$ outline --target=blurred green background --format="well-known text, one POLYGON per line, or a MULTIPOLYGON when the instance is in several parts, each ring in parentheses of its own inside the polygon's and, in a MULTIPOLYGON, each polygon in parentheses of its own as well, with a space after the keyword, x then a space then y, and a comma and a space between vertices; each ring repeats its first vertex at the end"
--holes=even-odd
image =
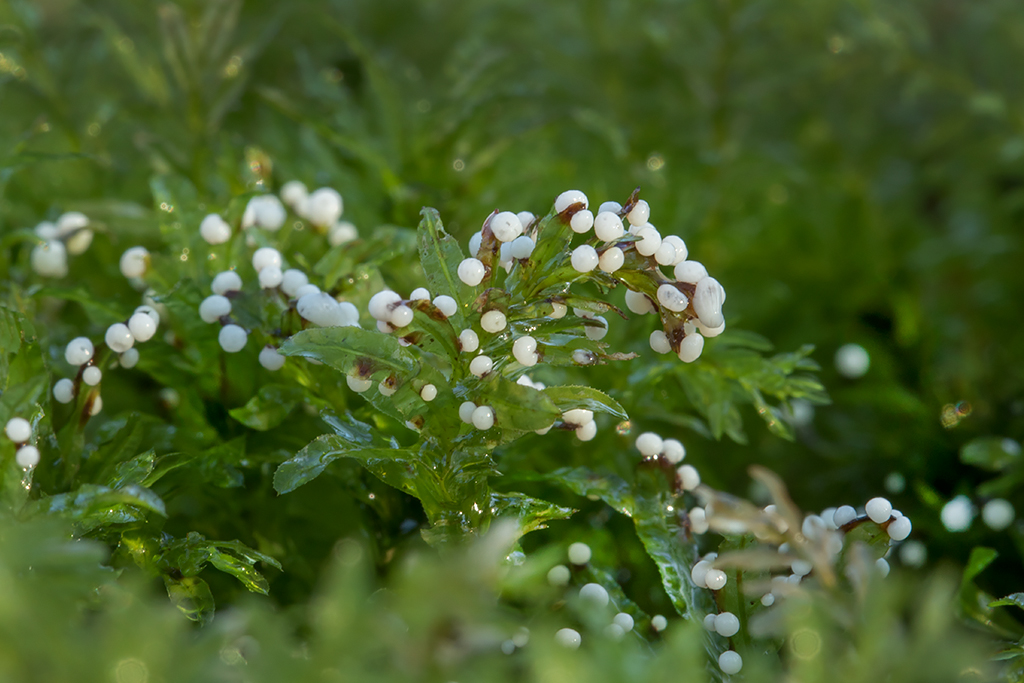
MULTIPOLYGON (((996 595, 1019 589, 1020 525, 998 535, 976 522, 970 533, 947 534, 938 519, 942 504, 954 495, 1002 495, 1021 507, 1019 467, 997 486, 975 490, 993 475, 958 461, 961 446, 977 436, 1024 438, 1024 275, 1020 266, 1024 193, 1024 12, 1018 0, 682 1, 339 1, 146 3, 0 0, 0 234, 76 208, 105 223, 114 251, 144 239, 151 215, 150 175, 174 171, 191 179, 203 200, 217 205, 247 188, 254 163, 271 172, 275 185, 293 178, 341 190, 347 215, 367 235, 379 224, 415 225, 421 205, 437 206, 451 231, 466 240, 494 207, 545 212, 558 191, 579 187, 595 202, 624 198, 639 185, 660 230, 679 234, 729 291, 728 325, 763 335, 782 351, 812 343, 834 405, 819 408, 792 443, 771 436, 749 408, 744 413, 747 445, 688 434, 687 447, 710 484, 746 495, 745 465, 755 461, 780 472, 805 510, 864 501, 883 492, 888 474, 901 473, 907 485, 888 489, 895 504, 910 515, 932 558, 963 560, 978 542, 998 548, 1003 556, 988 575, 996 595), (845 379, 833 367, 833 353, 844 343, 859 343, 870 353, 870 369, 862 379, 845 379)), ((625 377, 607 380, 646 428, 665 426, 657 415, 679 386, 631 397, 625 377)), ((608 338, 621 348, 643 351, 647 334, 620 326, 608 338)))

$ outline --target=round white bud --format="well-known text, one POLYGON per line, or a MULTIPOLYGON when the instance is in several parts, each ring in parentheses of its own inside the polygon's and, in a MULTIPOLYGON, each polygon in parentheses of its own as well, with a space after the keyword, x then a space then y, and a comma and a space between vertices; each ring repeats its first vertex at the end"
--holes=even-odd
POLYGON ((33 445, 24 445, 16 453, 16 462, 18 466, 24 469, 28 469, 37 466, 40 460, 40 453, 37 447, 33 445))
POLYGON ((689 300, 687 296, 674 285, 666 283, 659 286, 657 293, 658 299, 662 306, 668 310, 674 312, 683 312, 689 304, 689 300))
POLYGON ((910 534, 912 530, 912 523, 909 517, 902 516, 890 522, 887 528, 888 535, 892 540, 897 542, 904 541, 910 534))
POLYGON ((700 262, 687 260, 677 264, 674 269, 674 276, 676 281, 695 285, 701 280, 708 277, 707 269, 700 262))
POLYGON ((588 207, 589 203, 587 196, 582 192, 578 190, 568 190, 563 192, 555 199, 554 208, 556 213, 561 213, 567 209, 572 205, 578 203, 583 204, 584 209, 588 207))
POLYGON ((865 512, 872 521, 879 524, 889 520, 892 510, 892 504, 886 499, 879 496, 868 501, 865 507, 865 512))
POLYGON ((730 650, 724 652, 720 655, 718 660, 719 666, 722 672, 728 675, 732 675, 738 673, 742 668, 743 664, 742 657, 734 651, 730 650))
POLYGON ((579 440, 584 442, 592 440, 597 435, 597 426, 596 421, 591 421, 576 428, 575 432, 576 436, 579 440))
POLYGON ((588 563, 593 555, 591 549, 587 544, 580 542, 574 542, 569 547, 567 553, 570 563, 577 565, 584 565, 588 563))
POLYGON ((630 290, 627 290, 625 294, 625 302, 628 309, 632 312, 641 315, 651 313, 657 310, 649 298, 644 294, 630 290))
POLYGON ((45 242, 33 248, 30 258, 32 270, 42 276, 60 278, 66 276, 68 271, 67 262, 67 250, 62 242, 54 240, 45 242))
POLYGON ((588 339, 593 340, 599 340, 604 338, 608 331, 608 321, 602 316, 593 316, 592 320, 599 323, 600 325, 584 325, 584 331, 588 339))
POLYGON ((711 632, 715 632, 715 621, 718 614, 710 613, 704 616, 703 625, 705 629, 711 632))
POLYGON ((533 252, 535 247, 535 241, 530 237, 525 235, 521 235, 512 241, 510 249, 512 258, 517 259, 529 259, 533 252))
POLYGON ((373 319, 386 321, 390 319, 392 310, 402 300, 400 295, 391 290, 381 290, 372 296, 368 303, 368 310, 373 319))
POLYGON ((649 344, 652 350, 660 354, 666 354, 672 351, 671 345, 666 333, 662 330, 654 330, 649 337, 649 344))
POLYGON ((465 353, 471 353, 476 351, 479 347, 479 338, 475 331, 471 329, 464 329, 459 336, 461 351, 465 353))
POLYGON ((471 257, 478 257, 482 241, 482 232, 475 232, 470 238, 468 245, 468 250, 471 257))
POLYGON ((720 590, 727 584, 727 576, 725 572, 721 570, 712 568, 708 570, 705 576, 705 583, 710 590, 720 590))
POLYGON ((283 272, 280 284, 282 290, 288 297, 294 297, 299 289, 309 283, 308 277, 303 271, 296 269, 288 269, 283 272))
POLYGON ((479 406, 474 409, 471 418, 473 426, 480 430, 489 430, 494 424, 494 411, 489 406, 479 406))
POLYGON ((555 639, 558 644, 569 649, 578 649, 581 644, 581 636, 576 630, 569 628, 563 628, 555 633, 555 639))
POLYGON ((412 323, 414 316, 414 312, 409 306, 401 305, 392 310, 389 320, 390 324, 396 328, 400 328, 405 327, 412 323))
POLYGON ((477 407, 476 404, 471 401, 466 401, 461 404, 459 408, 459 415, 461 420, 465 423, 472 424, 472 420, 473 414, 477 407))
POLYGON ((769 592, 762 596, 760 601, 763 606, 768 607, 772 606, 775 601, 775 596, 769 592))
POLYGON ((209 214, 204 218, 200 224, 200 234, 203 240, 212 245, 218 245, 227 242, 231 236, 231 227, 219 214, 209 214))
POLYGON ((663 440, 658 434, 651 432, 646 432, 639 435, 635 443, 637 450, 644 456, 649 458, 658 456, 661 452, 664 444, 663 440))
POLYGON ((260 364, 267 370, 272 372, 280 370, 284 366, 286 358, 275 348, 271 346, 266 346, 260 351, 258 359, 260 364))
POLYGON ((327 239, 328 243, 331 247, 335 247, 349 243, 357 239, 359 235, 358 230, 355 225, 350 222, 337 222, 329 228, 327 239))
POLYGON ((648 257, 654 255, 661 245, 662 241, 660 233, 657 229, 651 226, 640 228, 637 232, 638 241, 634 243, 637 252, 644 256, 648 257))
POLYGON ((850 379, 856 379, 865 375, 870 366, 870 357, 866 349, 857 344, 851 343, 842 346, 837 350, 834 359, 836 370, 843 376, 850 379))
POLYGON ((659 614, 652 617, 651 621, 651 625, 655 631, 660 632, 666 629, 668 624, 667 620, 664 616, 659 614))
POLYGON ((139 342, 145 342, 151 339, 155 334, 157 330, 157 324, 153 317, 144 312, 135 312, 129 319, 127 325, 135 340, 139 342))
POLYGON ((891 567, 885 558, 878 558, 875 563, 877 569, 882 577, 886 577, 890 572, 891 567))
POLYGON ((571 575, 569 568, 563 565, 557 565, 552 567, 547 574, 548 583, 553 586, 564 586, 568 585, 571 575))
POLYGON ((8 438, 15 443, 25 443, 30 439, 32 432, 32 427, 28 420, 20 417, 15 417, 8 420, 5 426, 5 432, 8 438))
POLYGON ((229 324, 222 327, 218 336, 218 341, 221 347, 225 352, 234 353, 242 350, 246 345, 248 334, 242 327, 234 324, 229 324))
POLYGON ((507 324, 506 317, 504 313, 498 310, 492 310, 484 313, 481 318, 481 326, 487 333, 495 334, 504 330, 507 324))
POLYGON ((594 223, 594 216, 589 210, 585 209, 574 214, 570 220, 570 227, 576 234, 584 234, 590 230, 594 223))
POLYGON ((597 583, 587 583, 579 591, 579 595, 580 599, 592 603, 601 607, 607 606, 610 599, 607 591, 604 587, 597 583))
POLYGON ((704 338, 699 333, 695 332, 685 336, 680 345, 679 358, 684 362, 692 362, 698 359, 703 351, 704 343, 704 338))
POLYGON ((122 255, 120 259, 119 265, 121 273, 127 278, 135 278, 142 277, 145 273, 147 269, 150 255, 146 248, 139 246, 127 249, 122 255))
POLYGON ((698 487, 701 481, 698 471, 691 465, 683 465, 676 470, 683 490, 692 490, 698 487))
POLYGON ((420 398, 426 402, 432 402, 436 397, 438 393, 436 386, 432 384, 425 384, 420 391, 420 398))
POLYGON ((715 616, 715 623, 714 628, 717 633, 724 637, 731 637, 737 634, 740 628, 740 623, 737 616, 730 612, 723 612, 715 616))
POLYGON ((72 380, 65 378, 56 382, 53 389, 53 395, 55 400, 62 404, 70 403, 74 398, 74 384, 72 380))
POLYGON ((674 249, 674 255, 671 263, 660 264, 662 265, 670 265, 674 266, 683 261, 688 257, 688 250, 683 240, 679 237, 675 235, 668 235, 663 238, 663 248, 665 244, 671 244, 674 249))
POLYGON ((282 258, 280 253, 277 249, 270 247, 262 247, 254 252, 252 259, 252 264, 254 269, 259 272, 268 267, 276 267, 280 269, 282 265, 282 258))
POLYGON ((472 287, 479 285, 482 281, 486 273, 485 265, 476 258, 468 258, 460 262, 457 271, 459 279, 465 284, 472 287))
POLYGON ((397 390, 397 385, 390 384, 387 380, 383 380, 378 383, 378 391, 382 396, 389 397, 395 394, 397 390))
POLYGON ((552 313, 547 316, 553 319, 561 319, 566 315, 568 308, 565 304, 558 302, 551 302, 552 308, 553 308, 552 313))
POLYGON ((684 460, 686 452, 685 448, 681 442, 675 439, 665 439, 663 442, 661 452, 669 463, 676 464, 684 460))
POLYGON ((623 612, 619 612, 613 619, 613 623, 619 626, 624 632, 628 632, 632 630, 634 626, 634 619, 630 614, 623 612))
POLYGON ((310 193, 303 204, 303 213, 305 218, 315 225, 326 227, 335 224, 343 213, 343 200, 340 194, 332 188, 323 187, 310 193))
POLYGON ((242 287, 242 280, 236 271, 230 270, 216 274, 211 283, 211 290, 214 294, 223 295, 231 291, 240 291, 242 287))
POLYGON ((707 560, 699 560, 691 569, 691 579, 695 586, 703 588, 707 587, 706 582, 706 576, 708 571, 712 569, 712 563, 707 560))
POLYGON ((447 318, 454 316, 458 311, 458 305, 454 298, 446 295, 439 295, 433 299, 433 305, 447 318))
POLYGON ((616 272, 623 266, 625 258, 624 253, 620 247, 610 247, 601 254, 599 260, 599 267, 603 272, 610 273, 616 272))
POLYGON ((364 393, 370 389, 372 385, 372 380, 368 378, 362 378, 352 375, 346 375, 346 383, 351 390, 357 393, 364 393))
POLYGON ((93 230, 81 229, 70 236, 66 241, 66 249, 69 254, 76 255, 84 253, 91 244, 93 237, 93 230))
POLYGON ((596 251, 592 246, 584 244, 577 247, 573 250, 571 257, 571 265, 577 272, 584 273, 594 270, 599 263, 599 257, 596 251))
POLYGON ((95 386, 101 382, 103 373, 98 366, 88 366, 83 370, 82 379, 84 383, 90 386, 95 386))
POLYGON ((108 328, 105 334, 105 342, 110 349, 117 353, 122 353, 130 348, 134 345, 135 339, 128 327, 122 323, 115 323, 108 328))
POLYGON ((659 265, 666 266, 670 266, 675 265, 676 250, 675 245, 663 239, 661 244, 655 252, 654 255, 655 260, 659 265))
POLYGON ((691 531, 695 534, 705 534, 709 529, 706 511, 704 508, 696 507, 688 511, 691 531))
POLYGON ((147 315, 153 319, 154 323, 158 326, 161 320, 160 312, 153 306, 145 304, 138 306, 133 313, 142 313, 147 315))
POLYGON ((222 295, 215 294, 208 297, 201 302, 199 309, 200 318, 207 323, 211 323, 215 322, 224 316, 229 315, 232 309, 231 301, 222 295))
POLYGON ((725 299, 724 290, 717 280, 709 276, 700 280, 696 285, 693 301, 693 308, 701 323, 710 328, 716 328, 724 324, 724 317, 722 313, 722 306, 725 299))
POLYGON ((650 217, 650 208, 648 203, 644 200, 638 200, 626 217, 629 223, 633 226, 641 226, 646 224, 650 217))
POLYGON ((617 214, 610 211, 600 211, 594 220, 594 226, 595 235, 600 239, 606 242, 614 241, 620 238, 624 235, 625 231, 622 221, 617 214))
POLYGON ((79 366, 84 364, 93 358, 94 351, 94 347, 91 341, 86 337, 78 337, 71 340, 66 347, 65 352, 65 359, 70 365, 79 366))
POLYGON ((120 365, 126 369, 130 369, 136 366, 139 360, 140 356, 138 349, 134 347, 122 353, 119 358, 120 365))
POLYGON ((837 508, 833 514, 833 522, 837 528, 841 527, 854 520, 858 516, 856 511, 852 506, 844 505, 837 508))
POLYGON ((56 235, 60 236, 64 236, 80 230, 88 226, 90 220, 83 213, 75 211, 64 212, 57 220, 56 225, 56 235))
MULTIPOLYGON (((1015 510, 1012 504, 1008 500, 996 498, 989 501, 982 507, 982 519, 987 526, 996 531, 1000 531, 1010 526, 1015 518, 1015 510)), ((892 525, 890 525, 890 536, 891 534, 892 525)))
POLYGON ((477 377, 481 377, 491 372, 493 365, 493 361, 489 356, 483 355, 479 355, 472 359, 469 365, 470 372, 477 377))
POLYGON ((537 341, 531 336, 524 336, 515 340, 513 344, 513 355, 518 362, 524 366, 531 367, 536 364, 538 360, 537 347, 537 341))
POLYGON ((293 298, 297 300, 308 294, 313 293, 317 293, 321 291, 319 287, 313 284, 307 284, 298 288, 294 294, 293 298))
POLYGON ((420 287, 415 289, 410 293, 409 300, 412 301, 430 301, 430 294, 428 289, 420 287))
POLYGON ((272 232, 281 229, 287 217, 286 211, 277 196, 267 194, 252 197, 247 206, 243 219, 243 226, 255 225, 272 232))
POLYGON ((536 216, 532 212, 526 211, 522 211, 517 213, 517 218, 519 218, 520 222, 524 229, 524 230, 530 227, 536 220, 536 216))
POLYGON ((269 266, 262 269, 258 275, 258 279, 261 289, 271 289, 279 286, 283 281, 283 274, 281 268, 276 266, 269 266))
POLYGON ((494 236, 498 241, 503 243, 510 242, 523 234, 523 227, 516 214, 511 212, 505 211, 495 215, 490 219, 489 226, 494 236))
POLYGON ((283 184, 279 193, 281 200, 286 204, 294 209, 302 205, 308 196, 308 190, 305 184, 297 180, 290 180, 283 184))

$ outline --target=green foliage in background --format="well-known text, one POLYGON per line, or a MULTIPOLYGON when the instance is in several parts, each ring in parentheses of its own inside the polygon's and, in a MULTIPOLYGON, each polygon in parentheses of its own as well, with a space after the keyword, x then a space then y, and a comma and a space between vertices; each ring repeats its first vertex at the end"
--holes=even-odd
MULTIPOLYGON (((744 630, 728 644, 744 654, 744 681, 1020 680, 1024 675, 1021 581, 1024 526, 947 531, 940 512, 958 495, 978 512, 994 497, 1022 507, 1024 400, 1021 252, 1024 214, 1024 13, 1017 2, 632 1, 302 2, 0 0, 0 425, 15 415, 32 420, 44 459, 30 478, 16 465, 10 441, 0 442, 0 678, 13 681, 716 680, 725 639, 705 632, 699 620, 716 607, 743 614, 744 630), (380 288, 438 290, 440 260, 423 257, 445 238, 420 211, 430 205, 462 247, 495 207, 546 214, 562 189, 582 188, 594 201, 625 200, 638 185, 660 230, 679 235, 729 292, 728 328, 692 366, 650 351, 651 316, 613 321, 603 344, 637 358, 592 368, 551 367, 537 373, 550 386, 591 386, 527 403, 520 388, 494 387, 494 400, 541 415, 592 401, 605 407, 596 441, 580 442, 568 432, 535 437, 531 421, 478 459, 453 463, 430 492, 420 437, 403 426, 404 413, 365 401, 344 387, 350 362, 309 350, 323 330, 303 331, 284 351, 324 359, 324 367, 290 358, 278 376, 257 365, 255 339, 243 354, 221 354, 215 330, 195 315, 211 275, 231 265, 255 282, 243 239, 210 250, 197 238, 200 219, 216 210, 236 226, 250 196, 293 179, 339 189, 361 239, 331 250, 313 230, 286 230, 288 259, 361 307, 380 288), (814 588, 766 610, 735 587, 767 578, 762 555, 737 555, 719 605, 688 576, 700 553, 752 550, 753 534, 689 535, 671 508, 681 500, 659 470, 641 462, 632 442, 644 430, 680 439, 720 507, 752 519, 737 497, 785 506, 775 479, 750 465, 775 471, 799 510, 813 511, 887 495, 912 521, 929 561, 904 565, 897 550, 886 580, 868 572, 888 537, 858 527, 835 582, 816 564, 814 588), (64 407, 50 397, 55 380, 69 376, 63 346, 83 333, 95 339, 143 302, 117 266, 122 252, 138 244, 155 254, 147 282, 169 314, 135 368, 104 371, 101 413, 80 421, 88 397, 64 407), (73 209, 89 215, 97 236, 61 280, 40 279, 29 266, 35 226, 73 209), (599 582, 637 625, 621 642, 604 634, 609 616, 578 597, 576 587, 599 582), (444 544, 435 532, 448 503, 472 505, 487 498, 497 511, 468 516, 469 543, 444 544), (595 553, 563 589, 545 578, 573 542, 586 542, 595 553), (871 368, 858 380, 839 374, 832 357, 847 342, 867 349, 871 368), (553 634, 566 626, 584 634, 580 650, 558 647, 553 634), (664 632, 651 626, 658 614, 671 617, 664 632)), ((409 368, 419 359, 401 347, 328 335, 320 343, 409 368)), ((280 313, 270 306, 239 311, 255 322, 280 313)), ((625 311, 619 287, 607 297, 625 311)))

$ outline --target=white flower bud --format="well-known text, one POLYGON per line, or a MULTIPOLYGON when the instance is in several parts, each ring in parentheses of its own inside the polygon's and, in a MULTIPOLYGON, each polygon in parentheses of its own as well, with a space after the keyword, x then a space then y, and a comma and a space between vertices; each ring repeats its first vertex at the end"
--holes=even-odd
POLYGON ((493 362, 491 358, 485 355, 481 355, 473 358, 470 363, 469 368, 471 373, 477 377, 481 377, 491 372, 493 366, 493 362))
POLYGON ((892 504, 886 499, 879 496, 868 501, 865 507, 866 513, 871 520, 878 524, 882 523, 889 520, 892 510, 892 504))
POLYGON ((693 533, 698 535, 706 533, 709 529, 709 525, 707 519, 705 508, 695 507, 688 512, 691 530, 693 533))
POLYGON ((701 280, 708 277, 707 269, 701 263, 696 261, 687 260, 681 262, 674 267, 674 276, 676 281, 695 285, 701 280))
POLYGON ((585 209, 574 214, 570 220, 570 227, 576 234, 583 234, 588 232, 594 224, 594 216, 589 210, 585 209))
MULTIPOLYGON (((1015 517, 1015 510, 1012 504, 1008 500, 996 498, 987 502, 982 509, 982 518, 985 524, 990 528, 996 531, 1000 531, 1011 525, 1015 517)), ((889 529, 891 537, 892 535, 892 524, 889 529)))
POLYGON ((139 360, 140 356, 138 349, 134 347, 122 353, 119 358, 120 365, 126 369, 130 369, 136 366, 139 360))
POLYGON ((458 305, 454 298, 446 295, 439 295, 433 299, 433 305, 447 318, 454 316, 458 311, 458 305))
POLYGON ((135 312, 129 319, 127 325, 133 337, 139 342, 145 342, 151 339, 155 334, 157 330, 156 320, 146 312, 135 312))
POLYGON ((686 336, 680 344, 679 358, 684 362, 692 362, 698 359, 703 351, 704 343, 704 338, 698 333, 695 332, 686 336))
POLYGON ((225 243, 231 238, 231 227, 219 214, 209 214, 204 218, 200 224, 200 234, 203 240, 212 245, 217 245, 225 243))
POLYGON ((283 274, 280 267, 274 266, 269 266, 262 269, 258 275, 258 279, 261 289, 271 289, 279 286, 283 281, 283 274))
POLYGON ((575 650, 579 648, 581 644, 581 635, 576 630, 569 628, 563 628, 556 632, 555 639, 558 644, 569 649, 575 650))
POLYGON ((216 322, 222 317, 230 314, 232 307, 230 300, 223 296, 214 294, 208 297, 201 302, 199 309, 199 314, 203 322, 210 323, 216 322))
POLYGON ((571 257, 571 265, 577 272, 584 273, 594 270, 599 263, 599 257, 596 251, 592 246, 584 244, 577 247, 573 250, 571 257))
POLYGON ((661 452, 667 461, 672 464, 677 464, 684 459, 686 453, 685 448, 681 442, 675 439, 665 439, 663 442, 661 452))
POLYGON ((666 334, 663 330, 654 330, 649 337, 649 345, 656 353, 663 354, 667 354, 672 350, 670 342, 666 334))
POLYGON ((426 402, 430 402, 434 400, 438 393, 436 386, 432 384, 427 384, 422 387, 420 394, 420 398, 426 402))
POLYGON ((601 607, 607 606, 610 599, 607 591, 604 587, 597 583, 587 583, 579 591, 579 595, 580 599, 594 604, 601 607))
POLYGON ((248 203, 242 219, 243 228, 254 225, 269 231, 277 231, 282 227, 287 217, 286 211, 277 196, 267 194, 252 197, 248 203))
POLYGON ((392 310, 389 320, 390 324, 396 328, 400 328, 405 327, 412 323, 414 316, 414 312, 409 306, 401 305, 392 310))
POLYGON ((333 247, 344 245, 357 239, 359 235, 358 230, 355 225, 350 222, 338 222, 331 226, 328 232, 327 240, 329 245, 333 247))
POLYGON ((16 453, 16 462, 18 466, 24 469, 28 469, 37 466, 40 460, 40 453, 37 447, 33 445, 24 445, 16 453))
POLYGON ((662 264, 659 260, 660 265, 670 265, 674 266, 685 260, 688 256, 688 250, 683 240, 679 237, 675 235, 668 235, 663 238, 663 248, 665 244, 671 244, 674 249, 674 255, 671 263, 666 263, 662 264))
POLYGON ((36 246, 31 253, 30 261, 33 271, 42 276, 60 278, 66 276, 68 271, 66 248, 62 242, 54 240, 36 246))
POLYGON ((474 409, 471 417, 472 423, 478 430, 489 430, 494 424, 494 412, 489 406, 479 406, 474 409))
POLYGON ((716 328, 724 324, 724 317, 722 313, 722 305, 724 301, 724 290, 715 278, 707 277, 702 279, 697 283, 693 299, 693 307, 701 323, 710 328, 716 328))
POLYGON ((122 273, 126 278, 135 278, 142 277, 147 270, 150 256, 148 250, 141 246, 137 246, 128 249, 121 256, 119 265, 122 273))
POLYGON ((32 432, 31 423, 26 419, 19 417, 9 419, 5 426, 5 432, 8 438, 15 443, 25 443, 31 438, 32 432))
POLYGON ((253 267, 258 273, 268 267, 276 267, 280 269, 282 265, 282 258, 280 253, 277 249, 270 247, 262 247, 253 254, 252 261, 253 267))
POLYGON ((74 398, 74 383, 69 379, 64 378, 56 382, 53 389, 53 396, 59 403, 66 404, 71 402, 74 398))
POLYGON ((625 294, 625 302, 628 309, 632 312, 641 315, 651 313, 657 310, 655 306, 647 296, 641 293, 627 290, 625 294))
POLYGON ((703 588, 707 587, 706 582, 706 576, 708 571, 712 569, 712 562, 705 560, 699 560, 691 569, 691 579, 695 586, 703 588))
POLYGON ((740 628, 740 623, 738 617, 730 612, 723 612, 715 616, 715 631, 720 635, 724 637, 731 637, 737 634, 740 628))
POLYGON ((633 226, 643 226, 648 222, 650 215, 650 208, 648 203, 644 200, 638 200, 626 217, 629 223, 633 226))
POLYGON ((467 258, 460 263, 457 270, 458 278, 465 284, 472 287, 479 285, 482 281, 486 273, 486 269, 482 262, 475 258, 467 258))
POLYGON ((608 331, 608 321, 602 316, 595 316, 591 319, 601 325, 584 325, 584 331, 588 339, 593 340, 599 340, 605 337, 608 331))
POLYGON ((593 411, 586 409, 578 408, 568 410, 564 412, 562 418, 565 423, 570 425, 574 425, 578 427, 594 421, 594 415, 593 411))
POLYGON ((705 583, 710 590, 720 590, 727 584, 727 576, 724 571, 712 568, 708 570, 705 576, 705 583))
POLYGON ((674 312, 682 312, 689 304, 689 300, 687 296, 674 285, 666 283, 659 286, 657 293, 658 299, 662 306, 668 310, 674 312))
POLYGON ((225 352, 234 353, 242 350, 246 346, 248 334, 242 327, 234 324, 229 324, 222 327, 218 336, 218 341, 221 347, 225 352))
POLYGON ((535 339, 531 336, 524 336, 515 340, 513 344, 513 355, 518 362, 524 366, 531 367, 538 362, 537 343, 535 339))
POLYGON ((601 254, 599 260, 599 267, 603 272, 612 273, 617 271, 623 266, 625 258, 624 253, 620 247, 610 247, 601 254))
POLYGON ((105 341, 108 347, 116 353, 122 353, 130 348, 134 345, 135 339, 126 325, 122 323, 115 323, 109 327, 105 334, 105 341))
POLYGON ((288 297, 294 297, 299 289, 309 283, 308 277, 303 271, 296 269, 288 269, 283 272, 280 284, 282 290, 288 297))
POLYGON ((505 211, 494 215, 490 220, 489 226, 494 236, 499 242, 506 243, 514 240, 523 234, 523 227, 517 215, 511 212, 505 211))
POLYGON ((88 366, 83 370, 82 379, 85 384, 91 386, 95 386, 101 382, 103 373, 98 366, 88 366))
POLYGON ((569 547, 567 553, 570 563, 574 565, 584 565, 588 563, 592 556, 592 550, 587 544, 580 542, 574 542, 569 547))
POLYGON ((724 652, 720 655, 718 660, 719 666, 722 672, 728 675, 733 675, 739 672, 742 668, 743 664, 742 657, 734 651, 730 650, 724 652))
POLYGON ((532 212, 526 211, 522 211, 517 213, 517 218, 519 218, 520 222, 524 229, 524 230, 530 227, 536 220, 536 216, 532 212))
POLYGON ((652 226, 647 226, 639 229, 637 232, 638 241, 634 243, 637 252, 644 256, 648 257, 654 255, 661 245, 662 241, 660 233, 657 229, 652 226))
POLYGON ((65 350, 65 359, 70 365, 77 366, 83 365, 93 358, 94 351, 94 347, 91 341, 86 337, 77 337, 69 342, 65 350))
POLYGON ((912 530, 912 523, 909 517, 903 516, 891 521, 887 529, 888 534, 893 541, 899 542, 905 540, 910 534, 912 530))
POLYGON ((689 491, 699 487, 701 480, 698 471, 691 465, 683 465, 676 470, 683 490, 689 491))
POLYGON ((675 265, 676 250, 675 245, 663 239, 661 244, 654 254, 655 261, 660 265, 665 266, 675 265))
POLYGON ((370 314, 374 319, 388 321, 391 316, 391 312, 402 299, 396 292, 389 290, 382 290, 372 296, 368 303, 368 310, 370 314))
POLYGON ((554 208, 556 213, 561 213, 574 204, 579 203, 583 204, 584 209, 588 207, 589 203, 587 196, 582 192, 578 190, 568 190, 559 194, 555 201, 554 208))
POLYGON ((334 189, 325 187, 316 190, 309 194, 303 205, 303 214, 305 218, 315 225, 323 227, 334 225, 343 213, 343 200, 340 194, 334 189))
POLYGON ((260 364, 267 370, 272 372, 280 370, 284 366, 286 358, 279 353, 277 349, 271 346, 266 346, 260 351, 258 359, 260 364))
POLYGON ((594 227, 595 235, 600 239, 606 242, 614 241, 620 238, 624 235, 625 231, 622 221, 616 213, 608 211, 600 211, 594 220, 594 227))
POLYGON ((217 274, 213 279, 211 285, 211 290, 214 294, 223 295, 231 291, 240 291, 242 287, 242 281, 238 273, 232 270, 228 270, 217 274))
POLYGON ((461 404, 459 408, 459 415, 461 420, 465 423, 472 424, 472 416, 477 407, 476 404, 471 401, 466 401, 461 404))
POLYGON ((833 522, 837 528, 841 527, 854 520, 857 516, 856 510, 852 506, 844 505, 837 508, 833 514, 833 522))
POLYGON ((635 443, 637 450, 644 456, 649 458, 658 456, 661 452, 663 447, 663 440, 658 434, 651 432, 646 432, 639 435, 635 443))
POLYGON ((301 206, 308 196, 308 190, 305 184, 297 180, 291 180, 283 184, 279 192, 281 200, 290 207, 294 209, 301 206))
POLYGON ((362 378, 352 375, 346 375, 346 381, 349 388, 356 393, 364 393, 370 389, 373 381, 368 378, 362 378))
POLYGON ((578 439, 585 442, 590 441, 597 435, 597 424, 593 420, 576 428, 575 433, 578 439))
POLYGON ((533 252, 535 247, 534 240, 530 237, 525 235, 521 235, 512 241, 510 249, 512 258, 517 259, 529 259, 533 252))
POLYGON ((500 332, 505 329, 507 323, 505 314, 498 310, 492 310, 484 313, 481 318, 481 326, 487 333, 495 334, 500 332))

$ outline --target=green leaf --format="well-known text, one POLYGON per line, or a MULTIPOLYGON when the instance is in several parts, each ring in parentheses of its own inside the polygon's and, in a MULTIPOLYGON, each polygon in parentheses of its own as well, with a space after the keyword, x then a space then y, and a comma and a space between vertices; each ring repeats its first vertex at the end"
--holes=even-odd
POLYGON ((960 459, 963 463, 991 471, 1001 471, 1021 462, 1021 452, 1019 447, 1011 440, 995 437, 981 437, 973 440, 964 445, 960 451, 960 459))
POLYGON ((347 439, 343 436, 335 434, 319 436, 303 448, 292 458, 280 465, 274 475, 274 488, 280 494, 288 493, 316 478, 334 461, 342 457, 351 457, 366 464, 396 458, 402 455, 408 455, 407 451, 385 448, 367 448, 366 443, 347 439))
POLYGON ((216 568, 235 577, 250 591, 266 594, 269 588, 267 581, 253 566, 258 562, 263 562, 281 570, 281 565, 276 559, 252 549, 238 541, 212 541, 195 532, 189 532, 185 538, 173 541, 164 547, 160 559, 160 566, 166 572, 178 571, 186 577, 198 575, 208 563, 216 568))
POLYGON ((480 404, 490 405, 495 413, 495 420, 504 430, 525 431, 534 431, 549 427, 561 416, 561 412, 555 404, 545 393, 531 387, 524 386, 501 377, 492 387, 480 400, 480 404))
POLYGON ((256 395, 251 398, 244 406, 230 410, 229 414, 235 419, 253 430, 265 431, 277 426, 281 423, 304 398, 304 391, 299 387, 276 384, 269 384, 261 387, 256 395))
POLYGON ((33 513, 60 516, 73 522, 84 532, 115 524, 133 523, 147 520, 144 512, 151 512, 166 518, 166 511, 163 501, 152 491, 137 484, 128 484, 118 489, 90 484, 86 484, 71 492, 39 499, 30 505, 33 513))
POLYGON ((370 374, 386 371, 409 375, 415 374, 420 364, 410 351, 400 345, 397 338, 377 332, 354 327, 308 328, 294 335, 282 344, 279 351, 285 356, 299 356, 316 359, 346 374, 358 364, 362 364, 370 374))
POLYGON ((547 387, 543 391, 554 403, 561 412, 576 408, 582 408, 597 412, 607 413, 622 420, 628 419, 625 409, 617 402, 606 394, 590 387, 577 385, 547 387))
POLYGON ((493 493, 491 497, 491 509, 495 518, 511 518, 516 520, 519 528, 519 537, 533 531, 546 528, 549 521, 569 518, 576 511, 571 508, 559 506, 553 503, 518 493, 493 493))
POLYGON ((164 575, 164 580, 168 595, 174 605, 189 619, 204 625, 208 624, 213 618, 215 610, 215 603, 211 592, 205 581, 196 576, 176 577, 164 575))
POLYGON ((1024 609, 1024 593, 1018 592, 1019 593, 1014 593, 989 603, 989 607, 1010 606, 1016 606, 1021 609, 1024 609))
POLYGON ((464 318, 463 309, 467 304, 472 289, 462 283, 457 274, 458 266, 465 257, 458 242, 444 231, 437 209, 426 207, 421 211, 422 219, 418 228, 418 242, 420 259, 429 289, 434 296, 445 295, 453 297, 460 307, 453 317, 453 324, 460 330, 463 326, 464 318))

